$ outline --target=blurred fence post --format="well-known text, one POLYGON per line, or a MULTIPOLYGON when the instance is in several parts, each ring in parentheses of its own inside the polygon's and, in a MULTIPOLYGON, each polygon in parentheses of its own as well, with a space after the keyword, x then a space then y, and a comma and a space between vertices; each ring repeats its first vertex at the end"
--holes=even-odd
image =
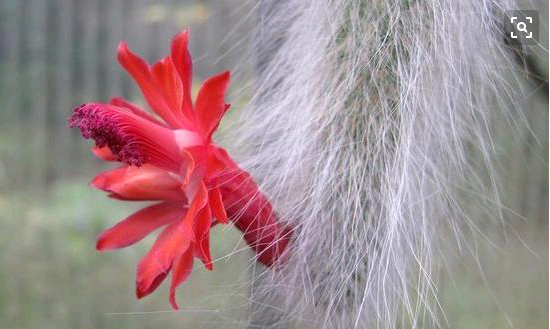
POLYGON ((34 190, 39 193, 43 192, 45 185, 46 148, 47 144, 46 125, 47 98, 46 91, 46 73, 47 31, 46 27, 47 17, 47 1, 39 0, 32 0, 29 7, 30 13, 30 18, 29 22, 31 27, 29 38, 30 44, 30 53, 31 63, 27 69, 30 80, 29 87, 31 91, 29 103, 30 117, 30 125, 24 126, 25 134, 29 134, 31 149, 30 159, 31 167, 30 183, 34 190))

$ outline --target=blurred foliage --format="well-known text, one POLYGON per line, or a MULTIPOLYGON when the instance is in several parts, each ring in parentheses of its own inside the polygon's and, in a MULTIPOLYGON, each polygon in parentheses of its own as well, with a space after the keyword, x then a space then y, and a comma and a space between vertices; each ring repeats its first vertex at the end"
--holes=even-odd
MULTIPOLYGON (((528 328, 539 329, 548 328, 548 309, 549 305, 548 296, 548 240, 547 231, 539 230, 537 222, 530 222, 520 229, 515 229, 505 242, 497 242, 499 246, 489 247, 485 246, 476 250, 478 254, 476 259, 471 258, 448 260, 450 268, 441 290, 444 297, 441 302, 446 311, 445 316, 450 328, 464 329, 501 328, 528 328)), ((491 236, 492 242, 502 241, 501 237, 491 236)))
POLYGON ((179 291, 180 312, 171 312, 168 300, 168 293, 166 285, 142 301, 135 300, 134 291, 135 266, 151 245, 155 237, 151 236, 135 246, 111 253, 97 253, 94 248, 94 241, 99 232, 123 218, 142 205, 136 204, 129 205, 106 198, 103 193, 92 189, 84 181, 67 181, 53 186, 47 200, 41 201, 31 194, 21 193, 0 196, 0 288, 0 328, 123 328, 127 329, 185 327, 218 328, 223 321, 225 328, 232 328, 223 318, 224 314, 220 309, 224 309, 234 315, 242 311, 245 271, 250 254, 239 243, 240 234, 230 227, 218 227, 213 230, 213 256, 215 261, 215 271, 209 273, 197 261, 192 277, 179 291))

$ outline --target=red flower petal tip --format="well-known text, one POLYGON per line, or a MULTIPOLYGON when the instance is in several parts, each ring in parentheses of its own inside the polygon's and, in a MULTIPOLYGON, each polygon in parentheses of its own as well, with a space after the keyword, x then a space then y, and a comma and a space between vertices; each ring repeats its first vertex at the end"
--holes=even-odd
POLYGON ((292 234, 292 229, 280 222, 271 205, 247 172, 241 169, 229 156, 225 150, 214 143, 211 138, 230 106, 224 100, 230 81, 230 71, 223 72, 206 80, 201 86, 194 106, 191 97, 192 60, 188 50, 188 31, 176 35, 172 41, 170 55, 151 65, 129 50, 125 41, 118 44, 117 55, 118 61, 137 83, 149 107, 157 115, 152 115, 121 98, 115 97, 108 103, 89 103, 76 107, 68 120, 69 127, 79 129, 83 137, 96 141, 92 153, 102 160, 121 162, 120 167, 100 173, 90 184, 115 199, 133 201, 154 201, 155 203, 136 212, 100 234, 96 243, 96 250, 103 251, 116 249, 133 245, 155 230, 163 228, 152 247, 137 265, 136 296, 142 298, 150 294, 171 274, 169 302, 177 310, 176 290, 191 274, 195 257, 209 270, 214 270, 210 247, 210 229, 216 225, 231 222, 243 232, 244 239, 257 255, 256 260, 275 269, 280 264, 292 234))
POLYGON ((157 289, 167 276, 169 272, 170 271, 166 271, 159 274, 151 280, 147 281, 143 280, 139 281, 140 280, 136 281, 136 290, 135 292, 138 299, 145 297, 155 291, 157 289))

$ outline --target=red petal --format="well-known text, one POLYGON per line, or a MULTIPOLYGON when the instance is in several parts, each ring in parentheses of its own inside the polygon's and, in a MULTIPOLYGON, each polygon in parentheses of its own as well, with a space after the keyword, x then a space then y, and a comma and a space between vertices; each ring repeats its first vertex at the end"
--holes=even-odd
POLYGON ((170 223, 184 216, 186 211, 181 204, 165 203, 160 203, 144 208, 128 217, 117 224, 101 233, 97 240, 96 249, 101 251, 122 248, 131 245, 139 241, 154 230, 160 227, 170 223))
POLYGON ((169 172, 150 165, 144 165, 140 167, 125 166, 103 172, 96 176, 91 184, 96 188, 111 193, 111 196, 118 199, 127 200, 145 201, 152 200, 163 200, 174 201, 182 203, 187 203, 187 199, 184 192, 181 187, 181 181, 173 174, 169 172))
POLYGON ((141 298, 149 294, 157 288, 172 267, 174 260, 182 255, 191 245, 195 238, 192 227, 194 223, 184 220, 172 223, 162 231, 152 247, 138 265, 136 284, 136 295, 141 298))
POLYGON ((197 231, 197 228, 195 227, 197 224, 195 219, 196 219, 200 211, 207 205, 208 197, 206 187, 202 181, 198 183, 197 190, 192 197, 188 212, 185 219, 186 220, 193 223, 193 231, 199 240, 202 235, 202 231, 197 231))
POLYGON ((110 100, 110 104, 113 105, 120 107, 125 108, 129 110, 133 113, 151 121, 155 122, 157 124, 162 126, 166 126, 166 124, 141 109, 137 106, 131 103, 120 97, 115 97, 110 100))
POLYGON ((196 188, 190 187, 196 191, 188 193, 188 198, 192 199, 185 221, 194 222, 193 231, 199 244, 196 254, 204 263, 208 269, 212 269, 212 262, 209 249, 209 242, 208 235, 210 228, 212 225, 212 214, 208 205, 208 192, 202 179, 195 184, 189 184, 192 185, 197 185, 196 188))
POLYGON ((209 204, 212 211, 213 216, 220 222, 222 223, 226 223, 228 222, 228 218, 226 213, 222 199, 222 196, 220 191, 219 188, 215 187, 209 191, 209 204))
POLYGON ((211 258, 210 249, 210 235, 208 231, 207 233, 203 238, 197 245, 196 243, 195 253, 194 253, 196 257, 197 257, 202 261, 204 265, 207 270, 212 271, 213 269, 213 263, 211 258))
POLYGON ((200 210, 196 217, 195 224, 195 233, 198 238, 198 244, 195 245, 195 254, 203 263, 208 270, 213 270, 213 266, 210 252, 209 237, 210 237, 209 232, 212 225, 212 217, 211 212, 208 205, 200 210))
POLYGON ((120 64, 132 77, 138 85, 144 97, 153 110, 167 122, 171 126, 175 128, 185 128, 179 109, 171 108, 170 105, 158 83, 151 73, 149 66, 145 61, 130 51, 125 42, 121 42, 118 47, 117 52, 117 56, 120 64))
POLYGON ((155 274, 155 275, 150 282, 144 282, 136 281, 136 296, 139 300, 140 299, 148 295, 158 288, 167 276, 169 272, 169 269, 164 272, 162 272, 155 274), (144 285, 148 284, 148 286, 144 285))
POLYGON ((98 158, 105 161, 116 161, 116 157, 111 151, 108 147, 93 147, 92 149, 91 147, 91 152, 98 158))
POLYGON ((225 103, 224 98, 230 79, 230 72, 227 71, 210 78, 203 83, 199 91, 196 102, 196 115, 208 140, 217 128, 225 112, 228 108, 225 103))
POLYGON ((179 112, 182 107, 183 97, 183 90, 182 83, 170 57, 168 56, 162 60, 157 62, 152 68, 152 73, 159 85, 172 111, 176 111, 178 116, 184 123, 184 127, 189 128, 193 127, 195 121, 193 112, 187 114, 188 116, 183 115, 179 112))
POLYGON ((292 234, 292 229, 280 223, 269 202, 260 191, 248 173, 236 167, 233 171, 218 177, 217 181, 219 182, 223 200, 228 217, 243 234, 244 239, 256 253, 258 261, 267 266, 272 266, 281 256, 285 250, 292 234))
POLYGON ((181 109, 183 116, 190 118, 194 118, 195 116, 193 109, 191 96, 192 76, 192 59, 188 49, 188 31, 183 31, 175 36, 172 41, 171 48, 171 58, 175 68, 179 75, 182 86, 182 105, 181 109))
POLYGON ((176 259, 173 265, 172 274, 172 280, 170 288, 170 295, 169 299, 173 309, 177 310, 178 308, 175 292, 176 288, 188 278, 192 271, 193 267, 193 253, 191 248, 190 248, 176 259))
MULTIPOLYGON (((208 144, 208 152, 206 177, 214 177, 222 173, 226 173, 233 168, 238 168, 237 166, 223 148, 218 147, 214 144, 208 144)), ((190 148, 190 150, 197 149, 195 148, 190 148)))
POLYGON ((196 161, 195 165, 191 174, 188 178, 187 185, 184 187, 188 200, 190 200, 191 208, 196 201, 197 195, 200 191, 200 200, 201 204, 196 205, 196 211, 200 210, 206 204, 207 198, 207 192, 206 188, 204 184, 204 174, 205 170, 203 165, 200 165, 201 162, 204 163, 201 158, 196 158, 202 156, 195 151, 188 149, 185 151, 191 151, 189 154, 194 161, 196 161))

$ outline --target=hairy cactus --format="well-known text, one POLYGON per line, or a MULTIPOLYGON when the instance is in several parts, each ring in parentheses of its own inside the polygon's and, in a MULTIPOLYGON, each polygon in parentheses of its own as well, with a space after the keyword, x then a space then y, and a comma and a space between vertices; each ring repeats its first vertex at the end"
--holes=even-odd
POLYGON ((439 274, 454 249, 464 255, 473 253, 475 242, 484 239, 484 230, 501 222, 498 182, 493 164, 492 123, 495 116, 509 115, 515 92, 510 53, 503 41, 501 26, 503 11, 513 7, 507 0, 435 0, 431 1, 351 0, 267 0, 259 3, 260 20, 253 48, 257 56, 257 75, 254 80, 255 96, 237 123, 240 129, 235 129, 231 149, 241 151, 241 162, 258 179, 282 220, 296 229, 287 256, 278 270, 254 269, 247 324, 251 328, 434 328, 443 326, 437 291, 439 274))

